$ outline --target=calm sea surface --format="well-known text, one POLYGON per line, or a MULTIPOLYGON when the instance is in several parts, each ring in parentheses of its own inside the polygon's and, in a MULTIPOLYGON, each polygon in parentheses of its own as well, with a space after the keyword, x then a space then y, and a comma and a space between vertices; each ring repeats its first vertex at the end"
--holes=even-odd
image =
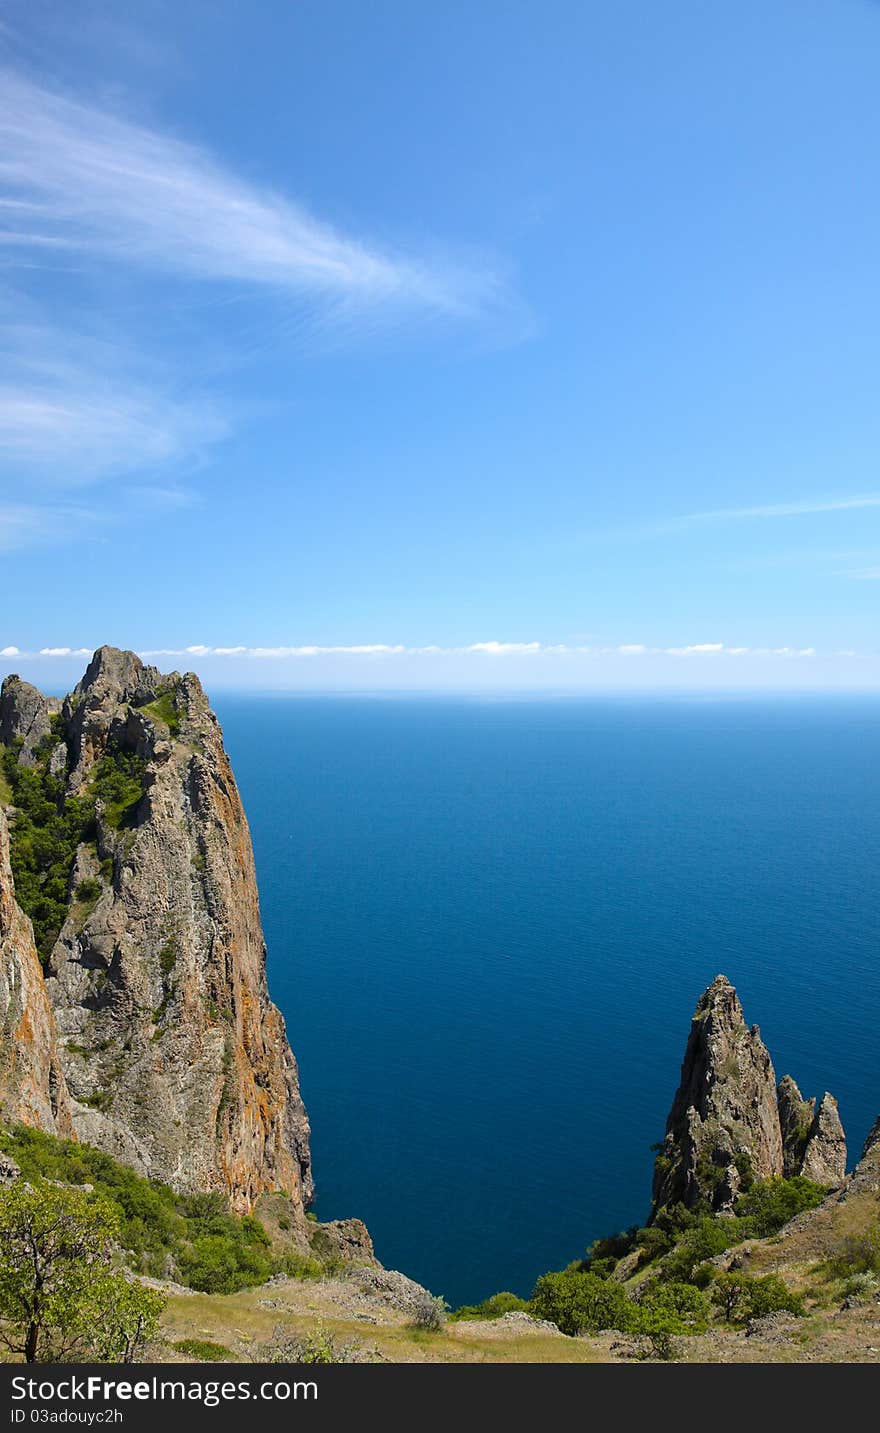
POLYGON ((216 702, 252 828, 273 993, 286 1018, 311 1119, 320 1218, 360 1216, 373 1234, 379 1257, 459 1304, 507 1288, 527 1295, 538 1273, 576 1258, 594 1237, 644 1219, 649 1201, 652 1143, 662 1135, 695 1000, 718 971, 728 975, 771 1049, 778 1076, 790 1071, 806 1093, 836 1093, 854 1155, 880 1108, 880 704, 875 700, 506 702, 226 697, 216 702))

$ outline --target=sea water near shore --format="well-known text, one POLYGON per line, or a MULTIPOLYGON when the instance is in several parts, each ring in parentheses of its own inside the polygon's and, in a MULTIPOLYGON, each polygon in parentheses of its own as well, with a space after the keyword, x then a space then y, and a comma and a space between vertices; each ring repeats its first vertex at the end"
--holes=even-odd
POLYGON ((460 1304, 506 1287, 527 1294, 537 1274, 577 1257, 592 1238, 646 1217, 653 1142, 661 1137, 696 997, 719 970, 737 984, 748 1020, 759 1022, 779 1075, 790 1071, 806 1093, 836 1093, 854 1157, 880 1105, 880 702, 875 699, 506 701, 227 696, 215 700, 255 840, 272 994, 285 1014, 312 1123, 319 1216, 364 1218, 382 1259, 460 1304))

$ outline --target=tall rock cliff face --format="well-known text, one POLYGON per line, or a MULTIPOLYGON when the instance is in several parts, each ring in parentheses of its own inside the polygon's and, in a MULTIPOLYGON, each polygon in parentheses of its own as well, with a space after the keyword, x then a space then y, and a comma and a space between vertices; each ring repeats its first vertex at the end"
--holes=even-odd
POLYGON ((71 1107, 61 1060, 57 1031, 34 944, 32 925, 16 903, 10 862, 8 828, 4 812, 0 808, 0 1107, 11 1120, 34 1125, 60 1136, 73 1136, 71 1107))
POLYGON ((59 808, 81 829, 70 856, 62 925, 43 937, 45 985, 61 1038, 61 1058, 78 1136, 181 1191, 216 1189, 227 1194, 235 1208, 248 1211, 264 1190, 284 1189, 301 1210, 311 1197, 309 1129, 282 1017, 268 997, 263 939, 249 830, 216 718, 195 675, 162 675, 129 652, 104 647, 96 652, 81 682, 59 708, 17 678, 6 679, 0 701, 0 733, 52 795, 60 788, 59 808))
POLYGON ((747 1027, 736 991, 724 976, 718 976, 698 1001, 683 1062, 680 1083, 667 1123, 666 1134, 655 1164, 653 1214, 664 1206, 682 1203, 690 1208, 703 1199, 715 1210, 729 1209, 749 1180, 801 1174, 828 1186, 841 1185, 846 1173, 846 1146, 835 1099, 826 1093, 817 1109, 816 1100, 804 1100, 795 1082, 786 1075, 777 1088, 772 1061, 756 1026, 747 1027))

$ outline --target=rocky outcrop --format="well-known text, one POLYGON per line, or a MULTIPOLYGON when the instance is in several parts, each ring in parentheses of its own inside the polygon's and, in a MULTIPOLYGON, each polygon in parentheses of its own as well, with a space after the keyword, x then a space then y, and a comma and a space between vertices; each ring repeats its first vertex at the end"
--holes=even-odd
POLYGON ((0 742, 6 747, 19 740, 22 744, 19 758, 25 764, 31 763, 40 744, 51 737, 51 716, 60 712, 61 704, 56 698, 47 698, 35 687, 13 674, 4 680, 0 697, 0 742))
POLYGON ((859 1162, 847 1182, 845 1198, 866 1193, 873 1194, 880 1194, 880 1116, 878 1116, 864 1144, 859 1162))
POLYGON ((827 1091, 818 1106, 812 1124, 800 1168, 797 1172, 817 1183, 838 1188, 845 1178, 847 1153, 845 1136, 838 1110, 837 1101, 827 1091))
POLYGON ((20 1177, 21 1173, 20 1168, 16 1162, 7 1154, 0 1152, 0 1188, 14 1184, 20 1177))
POLYGON ((724 976, 718 976, 697 1004, 682 1066, 681 1080, 667 1124, 666 1135, 655 1165, 654 1208, 681 1202, 690 1207, 704 1197, 716 1208, 730 1206, 745 1177, 766 1178, 782 1170, 782 1140, 776 1102, 776 1081, 772 1063, 757 1027, 747 1028, 735 990, 724 976))
POLYGON ((780 1082, 777 1092, 778 1109, 783 1145, 783 1173, 786 1178, 792 1177, 799 1172, 803 1163, 805 1150, 811 1133, 816 1112, 815 1099, 805 1100, 792 1076, 785 1075, 780 1082))
POLYGON ((794 1081, 786 1075, 777 1087, 772 1063, 757 1026, 747 1027, 736 992, 725 976, 719 974, 697 1003, 683 1063, 680 1081, 655 1166, 652 1217, 663 1207, 681 1202, 689 1208, 703 1200, 714 1210, 731 1209, 738 1194, 752 1181, 801 1174, 828 1186, 840 1185, 846 1173, 846 1146, 835 1100, 826 1093, 817 1110, 815 1101, 804 1099, 794 1081))
POLYGON ((306 1231, 312 1252, 320 1259, 327 1263, 376 1267, 381 1267, 376 1259, 372 1239, 366 1226, 360 1219, 351 1218, 320 1223, 309 1223, 306 1231))
POLYGON ((71 1109, 60 1053, 55 1019, 47 996, 35 947, 31 923, 16 903, 11 869, 7 818, 0 807, 0 1110, 7 1119, 37 1126, 57 1135, 72 1136, 73 1129, 71 1109))
MULTIPOLYGON (((44 982, 62 1041, 61 1056, 77 1136, 180 1191, 215 1189, 227 1194, 236 1210, 249 1210, 264 1190, 284 1189, 301 1211, 311 1197, 309 1128, 282 1016, 269 998, 251 838, 217 720, 195 675, 163 675, 131 653, 105 647, 96 652, 82 680, 52 722, 28 684, 8 678, 0 702, 0 730, 14 736, 41 730, 40 739, 18 757, 61 776, 67 809, 83 819, 82 834, 68 876, 67 915, 48 956, 44 982)), ((42 1124, 45 1111, 34 1111, 32 1122, 42 1124)))

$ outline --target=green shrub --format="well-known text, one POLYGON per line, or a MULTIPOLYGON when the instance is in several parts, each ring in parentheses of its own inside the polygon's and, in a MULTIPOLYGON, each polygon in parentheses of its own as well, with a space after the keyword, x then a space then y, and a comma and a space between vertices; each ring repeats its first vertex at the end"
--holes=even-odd
POLYGON ((678 1349, 673 1336, 674 1331, 665 1321, 660 1321, 654 1326, 644 1330, 649 1340, 653 1354, 658 1359, 665 1362, 675 1360, 678 1356, 678 1349))
POLYGON ((844 1296, 852 1296, 860 1298, 869 1296, 880 1288, 880 1278, 877 1273, 870 1270, 865 1270, 851 1275, 847 1278, 842 1291, 844 1296))
POLYGON ((709 1216, 701 1219, 685 1232, 662 1262, 663 1277, 674 1282, 691 1282, 697 1267, 740 1241, 743 1236, 736 1220, 725 1216, 709 1216))
MULTIPOLYGON (((730 1307, 737 1322, 781 1309, 802 1315, 804 1303, 775 1276, 758 1279, 740 1273, 717 1276, 710 1260, 748 1238, 772 1235, 799 1212, 818 1206, 826 1189, 802 1177, 755 1182, 750 1159, 743 1155, 736 1162, 743 1188, 733 1214, 713 1213, 703 1200, 691 1209, 681 1204, 661 1207, 651 1225, 594 1241, 583 1260, 540 1277, 527 1308, 535 1316, 548 1319, 569 1335, 609 1328, 648 1336, 655 1357, 668 1358, 677 1356, 672 1336, 706 1331, 712 1308, 706 1291, 712 1286, 712 1302, 721 1309, 730 1307), (633 1298, 613 1276, 620 1259, 635 1250, 639 1252, 638 1268, 652 1270, 652 1280, 633 1298)), ((880 1271, 880 1234, 842 1246, 832 1271, 843 1277, 865 1271, 880 1271)), ((462 1307, 454 1318, 490 1318, 504 1311, 502 1300, 513 1300, 509 1307, 523 1307, 514 1295, 498 1294, 479 1305, 462 1307)))
POLYGON ((799 1213, 819 1206, 827 1192, 827 1188, 799 1175, 789 1179, 775 1178, 755 1184, 736 1201, 735 1212, 738 1218, 749 1222, 751 1233, 756 1237, 766 1237, 775 1233, 799 1213))
POLYGON ((160 950, 159 955, 160 966, 163 976, 167 979, 173 970, 176 963, 177 955, 176 946, 173 940, 168 940, 160 950))
POLYGON ((805 1310, 802 1298, 789 1289, 782 1279, 774 1274, 755 1279, 749 1298, 749 1318, 758 1318, 779 1311, 788 1312, 798 1317, 805 1317, 805 1310))
POLYGON ((668 1322, 672 1332, 703 1332, 708 1325, 710 1314, 709 1302, 705 1294, 691 1283, 667 1281, 652 1282, 642 1293, 638 1305, 647 1322, 654 1317, 661 1323, 664 1317, 668 1322))
POLYGON ((145 760, 135 753, 123 751, 117 747, 109 747, 97 765, 92 782, 93 797, 103 802, 105 818, 111 827, 118 830, 133 825, 136 812, 144 793, 145 760))
POLYGON ((286 1274, 290 1277, 304 1280, 320 1278, 329 1271, 328 1265, 292 1249, 283 1255, 280 1269, 278 1271, 286 1274))
POLYGON ((734 1163, 740 1178, 740 1189, 744 1193, 750 1190, 755 1182, 752 1161, 748 1152, 742 1151, 735 1155, 734 1163))
POLYGON ((61 1140, 34 1129, 18 1125, 10 1134, 0 1135, 0 1149, 15 1158, 26 1180, 43 1178, 73 1185, 89 1183, 113 1210, 119 1225, 118 1241, 130 1265, 141 1273, 170 1278, 206 1292, 228 1293, 263 1282, 277 1271, 296 1277, 314 1277, 324 1271, 318 1261, 292 1252, 274 1256, 268 1234, 256 1216, 235 1216, 220 1193, 180 1196, 161 1182, 148 1180, 89 1145, 61 1140))
POLYGON ((491 1296, 477 1305, 463 1305, 450 1316, 454 1320, 488 1320, 500 1318, 506 1313, 516 1311, 528 1312, 530 1303, 511 1292, 503 1291, 491 1296))
POLYGON ((91 1093, 80 1096, 81 1103, 100 1111, 104 1111, 110 1108, 113 1102, 113 1092, 105 1088, 99 1088, 91 1093))
POLYGON ((174 1342, 172 1346, 175 1350, 182 1353, 192 1360, 210 1362, 225 1362, 236 1361, 236 1357, 225 1345, 207 1340, 193 1339, 185 1339, 174 1342))
MULTIPOLYGON (((33 923, 36 948, 43 963, 48 959, 68 912, 68 892, 70 877, 79 843, 94 839, 96 798, 104 801, 106 820, 116 830, 131 824, 143 795, 146 761, 111 744, 97 765, 90 789, 77 797, 65 797, 65 779, 51 774, 47 765, 52 742, 44 743, 35 755, 34 765, 19 766, 20 739, 1 750, 0 765, 10 801, 17 810, 10 829, 10 857, 17 900, 33 923)), ((102 889, 90 876, 77 887, 76 897, 86 905, 97 901, 102 889)), ((112 878, 112 857, 110 861, 108 879, 112 878)))
POLYGON ((600 1265, 608 1270, 612 1269, 620 1259, 629 1253, 636 1247, 639 1234, 645 1231, 639 1231, 634 1227, 616 1234, 595 1240, 588 1250, 582 1265, 584 1271, 600 1272, 600 1265))
POLYGON ((804 1316, 805 1311, 802 1299, 791 1291, 780 1277, 775 1275, 756 1277, 740 1271, 721 1273, 712 1287, 712 1301, 729 1323, 743 1324, 754 1318, 762 1317, 780 1311, 785 1311, 799 1317, 804 1316))
POLYGON ((537 1282, 530 1304, 530 1312, 536 1317, 552 1321, 564 1334, 575 1335, 587 1332, 594 1333, 606 1328, 615 1328, 625 1331, 637 1331, 638 1308, 628 1297, 622 1286, 588 1272, 572 1271, 544 1274, 537 1282))
POLYGON ((43 963, 47 960, 67 915, 69 881, 79 843, 92 835, 94 824, 94 802, 88 797, 76 797, 65 800, 63 780, 49 773, 45 759, 34 766, 20 766, 17 761, 21 745, 19 740, 3 750, 0 763, 16 813, 10 825, 10 858, 17 900, 33 923, 36 948, 43 963))
POLYGON ((828 1263, 829 1271, 834 1277, 846 1278, 862 1274, 871 1274, 880 1275, 880 1228, 875 1228, 860 1234, 847 1236, 835 1249, 828 1263))

